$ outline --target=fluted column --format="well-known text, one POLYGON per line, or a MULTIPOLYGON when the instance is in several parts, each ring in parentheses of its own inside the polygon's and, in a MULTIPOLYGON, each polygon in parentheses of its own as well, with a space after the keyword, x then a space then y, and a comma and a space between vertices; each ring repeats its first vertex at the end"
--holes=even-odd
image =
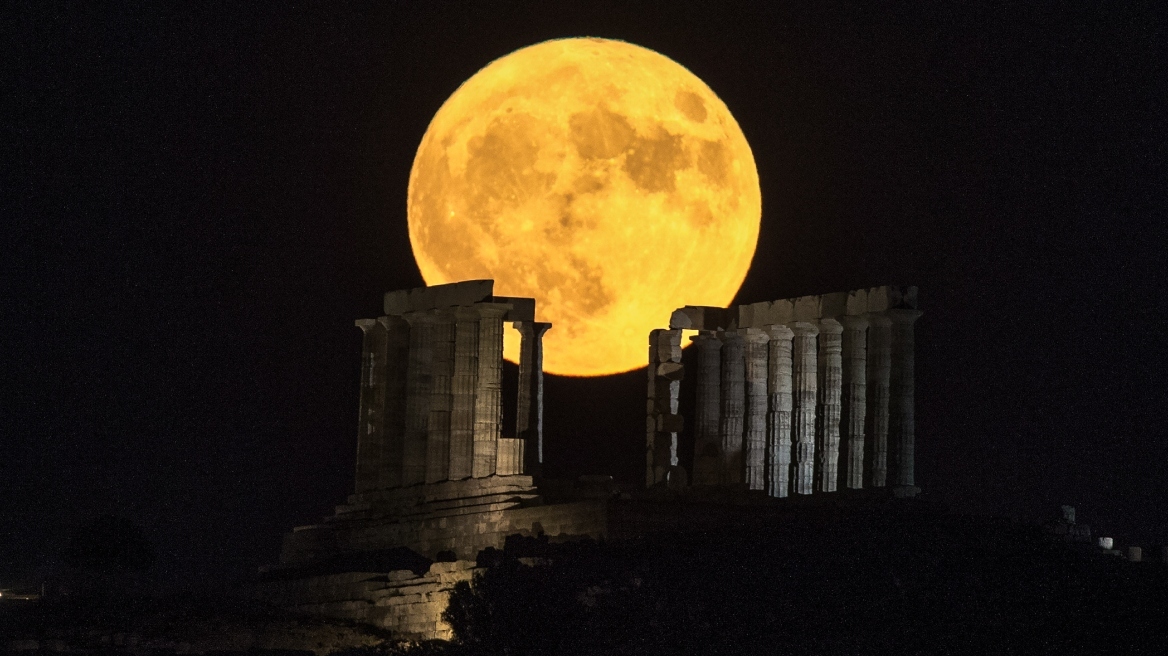
POLYGON ((745 380, 744 341, 742 336, 732 332, 719 333, 723 343, 721 351, 721 393, 720 426, 721 449, 720 480, 722 484, 737 484, 744 482, 744 467, 742 447, 745 406, 745 380))
POLYGON ((915 486, 915 417, 915 358, 914 323, 921 315, 921 311, 906 309, 895 309, 886 311, 892 322, 891 356, 892 366, 890 379, 890 431, 893 460, 892 472, 894 484, 899 487, 910 488, 915 486))
POLYGON ((820 492, 833 492, 837 490, 840 434, 840 407, 842 384, 841 337, 843 328, 836 319, 820 319, 818 371, 817 445, 816 490, 820 492))
POLYGON ((399 316, 383 316, 377 320, 384 328, 387 336, 385 374, 385 414, 380 464, 378 474, 378 488, 398 487, 402 485, 402 472, 407 392, 407 374, 409 355, 410 325, 399 316))
POLYGON ((794 494, 811 495, 814 485, 816 404, 817 400, 817 368, 818 358, 816 344, 818 328, 815 324, 806 322, 793 322, 788 325, 793 332, 792 349, 793 377, 792 437, 793 441, 792 489, 794 494))
POLYGON ((869 319, 867 363, 867 397, 865 431, 865 448, 867 463, 865 479, 868 487, 885 487, 887 483, 888 459, 889 397, 891 362, 891 320, 883 314, 869 314, 869 319))
POLYGON ((433 329, 431 376, 431 397, 426 454, 426 483, 433 483, 447 480, 449 473, 452 400, 452 380, 454 365, 455 337, 455 321, 451 311, 437 311, 433 329))
POLYGON ((720 480, 721 445, 720 428, 721 380, 720 367, 722 342, 712 331, 703 331, 691 339, 697 350, 696 356, 697 364, 693 481, 695 485, 716 485, 720 480))
POLYGON ((841 486, 850 489, 861 489, 864 484, 864 452, 866 400, 866 335, 869 322, 865 317, 845 316, 840 319, 843 326, 842 343, 842 388, 840 428, 841 434, 841 453, 843 464, 841 475, 841 486))
POLYGON ((354 324, 363 331, 363 349, 359 406, 359 427, 357 447, 355 491, 360 493, 376 489, 379 483, 378 473, 383 445, 384 430, 386 336, 384 326, 374 319, 361 319, 354 324))
POLYGON ((457 307, 455 313, 454 366, 451 382, 452 402, 450 429, 449 480, 460 480, 472 476, 475 420, 475 402, 478 376, 479 312, 472 307, 457 307))
POLYGON ((431 397, 431 367, 433 359, 432 348, 435 316, 432 312, 421 311, 408 313, 403 316, 410 325, 409 358, 407 367, 405 432, 403 444, 402 485, 406 486, 424 483, 426 479, 426 459, 431 397))
POLYGON ((792 374, 792 330, 785 325, 773 325, 766 328, 769 337, 767 389, 769 397, 767 422, 766 461, 767 478, 766 489, 769 496, 782 498, 788 496, 790 485, 791 450, 792 374))
POLYGON ((762 330, 755 328, 739 329, 745 341, 744 348, 745 409, 743 451, 745 481, 749 490, 766 490, 766 457, 768 394, 768 334, 762 330))
POLYGON ((542 344, 543 336, 551 327, 551 323, 522 321, 512 324, 521 333, 521 349, 519 367, 519 383, 516 422, 516 437, 521 441, 523 473, 531 475, 540 475, 543 459, 543 351, 542 344))
POLYGON ((502 369, 503 327, 502 318, 510 306, 500 304, 475 304, 474 307, 479 313, 478 373, 476 390, 473 456, 473 476, 477 478, 494 475, 496 471, 498 440, 500 436, 502 411, 501 375, 502 369))
POLYGON ((683 368, 681 362, 681 330, 655 329, 650 332, 649 349, 646 432, 646 487, 665 481, 670 468, 677 465, 677 436, 681 429, 681 418, 678 412, 680 382, 683 376, 683 368))

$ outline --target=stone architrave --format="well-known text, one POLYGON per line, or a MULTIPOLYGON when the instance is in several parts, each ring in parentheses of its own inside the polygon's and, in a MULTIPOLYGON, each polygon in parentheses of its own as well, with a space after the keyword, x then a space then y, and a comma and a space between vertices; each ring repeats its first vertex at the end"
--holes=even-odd
POLYGON ((502 416, 502 394, 501 390, 503 334, 503 318, 510 305, 478 303, 473 306, 479 314, 478 372, 475 405, 475 419, 473 457, 473 477, 478 478, 494 475, 496 471, 502 416))
POLYGON ((433 351, 432 350, 434 327, 437 318, 433 312, 427 311, 405 313, 403 317, 410 325, 409 356, 406 383, 406 410, 402 465, 402 486, 408 486, 424 483, 426 479, 426 460, 430 413, 433 351))
POLYGON ((409 356, 410 325, 399 316, 384 316, 377 319, 385 328, 387 337, 385 377, 385 411, 383 445, 378 476, 380 488, 400 487, 402 482, 403 449, 405 432, 407 371, 409 356))
POLYGON ((842 326, 837 320, 828 318, 819 321, 818 396, 816 443, 817 464, 816 469, 816 492, 836 492, 839 475, 838 464, 840 452, 840 406, 842 386, 842 369, 841 346, 842 326))
POLYGON ((915 438, 915 361, 914 323, 922 315, 921 311, 910 309, 891 309, 886 312, 892 322, 891 339, 890 414, 889 429, 892 446, 892 479, 894 485, 904 488, 914 488, 915 438))
POLYGON ((769 397, 769 408, 767 418, 766 464, 766 489, 769 496, 783 498, 788 496, 790 485, 792 410, 792 330, 784 325, 771 325, 766 328, 769 337, 767 389, 769 397))
POLYGON ((816 406, 817 400, 817 370, 818 358, 816 344, 818 328, 814 323, 798 321, 787 325, 793 331, 792 348, 793 381, 792 414, 793 462, 792 469, 792 493, 802 495, 812 494, 814 487, 816 406))
POLYGON ((516 422, 516 436, 521 441, 523 474, 540 475, 543 459, 543 354, 542 341, 544 333, 551 328, 551 323, 528 321, 513 322, 513 327, 519 331, 521 336, 521 347, 519 369, 519 383, 516 422))
POLYGON ((698 335, 690 337, 696 348, 697 372, 696 379, 695 435, 693 473, 693 484, 698 485, 713 485, 718 483, 720 478, 721 446, 720 428, 721 380, 721 354, 722 342, 713 331, 703 331, 698 335))
POLYGON ((749 490, 765 490, 767 477, 766 461, 768 393, 768 335, 762 329, 746 328, 738 331, 744 338, 745 410, 743 452, 745 481, 749 490))
POLYGON ((452 400, 452 380, 454 365, 455 339, 455 321, 452 311, 438 311, 433 326, 431 377, 431 396, 426 457, 426 483, 434 483, 447 480, 449 476, 452 400))
POLYGON ((647 368, 646 469, 646 486, 666 481, 671 467, 677 466, 677 435, 681 428, 681 418, 678 414, 680 383, 684 372, 681 363, 681 348, 680 344, 682 333, 681 329, 656 329, 650 332, 649 345, 649 362, 647 368))
POLYGON ((384 441, 385 397, 385 373, 387 336, 384 326, 375 319, 361 319, 354 324, 363 331, 363 349, 359 406, 359 428, 356 464, 355 490, 358 494, 379 488, 379 470, 384 441))
POLYGON ((864 484, 864 452, 866 405, 866 352, 868 319, 861 316, 844 316, 839 319, 843 326, 842 343, 842 389, 840 426, 842 470, 840 479, 842 487, 849 489, 862 489, 864 484))
POLYGON ((452 402, 450 430, 449 480, 459 480, 471 477, 473 473, 475 417, 475 402, 478 376, 479 312, 472 307, 461 306, 455 309, 454 367, 451 382, 452 402))
POLYGON ((720 337, 723 344, 721 351, 721 393, 720 426, 721 449, 720 482, 729 485, 744 483, 743 440, 743 425, 745 410, 745 379, 744 341, 741 335, 734 332, 721 332, 720 337))

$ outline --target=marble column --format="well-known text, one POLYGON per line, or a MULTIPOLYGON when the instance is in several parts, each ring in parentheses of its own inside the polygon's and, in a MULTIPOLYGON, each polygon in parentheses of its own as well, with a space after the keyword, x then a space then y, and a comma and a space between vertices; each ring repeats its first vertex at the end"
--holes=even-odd
POLYGON ((817 370, 818 358, 816 344, 818 328, 815 324, 807 322, 793 322, 787 325, 793 331, 792 348, 792 376, 793 380, 792 431, 793 445, 792 490, 794 494, 808 495, 812 493, 814 486, 816 406, 817 400, 817 370))
POLYGON ((475 422, 475 402, 478 376, 479 312, 472 307, 457 307, 455 311, 454 363, 451 383, 452 399, 450 433, 449 480, 461 480, 472 476, 475 422))
POLYGON ((385 411, 383 444, 378 475, 380 488, 401 487, 405 427, 410 329, 408 322, 398 316, 385 316, 378 319, 384 328, 387 336, 385 377, 385 411))
POLYGON ((693 484, 698 485, 713 485, 719 482, 721 450, 720 425, 721 381, 720 367, 722 342, 713 331, 703 331, 699 334, 690 338, 697 350, 696 357, 697 361, 695 419, 694 431, 695 435, 693 474, 693 484))
POLYGON ((767 473, 766 489, 769 496, 782 498, 788 496, 790 485, 792 410, 792 330, 784 325, 773 325, 766 328, 769 337, 768 348, 768 366, 767 389, 769 397, 769 406, 767 418, 766 464, 767 473))
POLYGON ((355 490, 358 494, 375 489, 379 486, 379 471, 384 439, 385 397, 386 332, 384 326, 374 319, 361 319, 354 324, 363 331, 363 349, 359 403, 359 430, 357 444, 355 490))
POLYGON ((762 330, 755 328, 739 329, 744 341, 745 409, 743 451, 745 482, 750 490, 765 490, 767 477, 766 460, 768 396, 768 334, 762 330))
POLYGON ((729 485, 742 483, 744 479, 744 467, 742 447, 745 404, 745 383, 744 341, 741 335, 734 332, 721 332, 720 337, 723 344, 721 351, 721 387, 720 432, 721 446, 720 483, 729 485))
POLYGON ((433 312, 419 311, 405 314, 404 318, 410 325, 409 358, 407 367, 405 432, 403 442, 402 485, 407 486, 424 483, 426 479, 426 458, 429 427, 431 395, 431 367, 433 359, 432 345, 436 317, 433 312))
POLYGON ((496 471, 498 442, 502 420, 502 395, 501 390, 503 335, 503 317, 510 306, 503 304, 483 304, 473 306, 479 313, 478 370, 475 404, 475 415, 473 457, 473 476, 479 478, 494 475, 496 471))
POLYGON ((842 326, 837 320, 828 318, 819 321, 818 396, 816 442, 817 465, 816 470, 816 492, 833 492, 837 490, 840 435, 840 406, 842 386, 842 371, 841 344, 842 326))
POLYGON ((915 416, 915 360, 914 323, 922 315, 920 311, 908 309, 893 309, 886 312, 892 322, 891 347, 890 405, 889 429, 892 446, 892 478, 894 486, 910 488, 915 486, 915 416))
POLYGON ((867 487, 883 487, 887 486, 890 371, 891 373, 891 320, 883 314, 868 314, 870 324, 867 340, 867 394, 865 434, 866 473, 865 480, 867 487))
POLYGON ((431 395, 426 456, 426 483, 434 483, 447 480, 449 475, 452 400, 452 380, 454 365, 455 337, 455 321, 452 311, 440 310, 436 314, 433 331, 431 375, 431 395))
POLYGON ((513 327, 519 331, 521 336, 521 345, 516 423, 516 436, 520 441, 522 452, 520 461, 525 475, 540 475, 543 459, 543 358, 542 341, 544 333, 551 328, 551 323, 521 321, 513 323, 513 327))
POLYGON ((841 436, 841 456, 843 463, 840 480, 841 487, 849 489, 862 489, 864 484, 864 453, 866 402, 866 355, 868 319, 861 316, 844 316, 839 319, 843 326, 842 343, 842 389, 840 426, 841 436))
POLYGON ((677 438, 681 428, 681 418, 678 412, 680 384, 684 372, 681 362, 681 329, 656 329, 651 331, 649 341, 649 362, 647 368, 646 468, 646 487, 666 481, 670 468, 677 465, 677 438))

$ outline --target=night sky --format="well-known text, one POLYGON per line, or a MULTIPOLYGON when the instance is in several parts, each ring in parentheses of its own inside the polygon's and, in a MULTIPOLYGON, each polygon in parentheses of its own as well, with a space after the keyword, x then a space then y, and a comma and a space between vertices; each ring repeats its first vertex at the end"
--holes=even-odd
MULTIPOLYGON (((726 8, 719 3, 521 3, 435 8, 436 2, 358 11, 327 4, 273 3, 126 10, 35 2, 4 10, 0 23, 0 166, 0 582, 48 568, 78 523, 108 512, 140 523, 158 548, 157 576, 173 584, 226 581, 276 559, 282 533, 328 515, 352 488, 361 335, 352 320, 378 315, 383 291, 422 285, 410 250, 404 209, 413 155, 431 116, 462 81, 496 57, 548 38, 589 35, 628 40, 670 56, 702 78, 730 107, 751 144, 760 174, 764 210, 758 250, 738 303, 888 284, 918 284, 924 317, 917 323, 917 469, 919 486, 957 510, 1043 521, 1068 502, 1102 534, 1149 543, 1168 541, 1168 403, 1165 287, 1165 19, 1148 9, 1047 7, 870 10, 844 3, 726 8)), ((644 370, 600 379, 546 379, 547 466, 553 474, 610 473, 630 483, 642 476, 644 370)))

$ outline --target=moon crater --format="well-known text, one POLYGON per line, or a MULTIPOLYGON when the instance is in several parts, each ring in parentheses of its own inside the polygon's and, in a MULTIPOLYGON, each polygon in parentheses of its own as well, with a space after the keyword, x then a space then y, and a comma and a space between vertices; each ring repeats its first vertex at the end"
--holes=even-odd
MULTIPOLYGON (((437 112, 419 147, 410 178, 408 210, 411 243, 422 275, 429 285, 490 276, 496 280, 496 294, 535 297, 540 318, 555 324, 545 338, 545 369, 567 375, 604 375, 645 366, 645 333, 667 323, 670 311, 681 304, 726 305, 732 300, 748 270, 757 239, 761 205, 756 168, 746 139, 722 101, 695 75, 661 54, 623 42, 597 39, 566 39, 536 44, 495 61, 464 83, 437 112)), ((510 360, 517 354, 517 335, 507 330, 505 348, 510 360)))

